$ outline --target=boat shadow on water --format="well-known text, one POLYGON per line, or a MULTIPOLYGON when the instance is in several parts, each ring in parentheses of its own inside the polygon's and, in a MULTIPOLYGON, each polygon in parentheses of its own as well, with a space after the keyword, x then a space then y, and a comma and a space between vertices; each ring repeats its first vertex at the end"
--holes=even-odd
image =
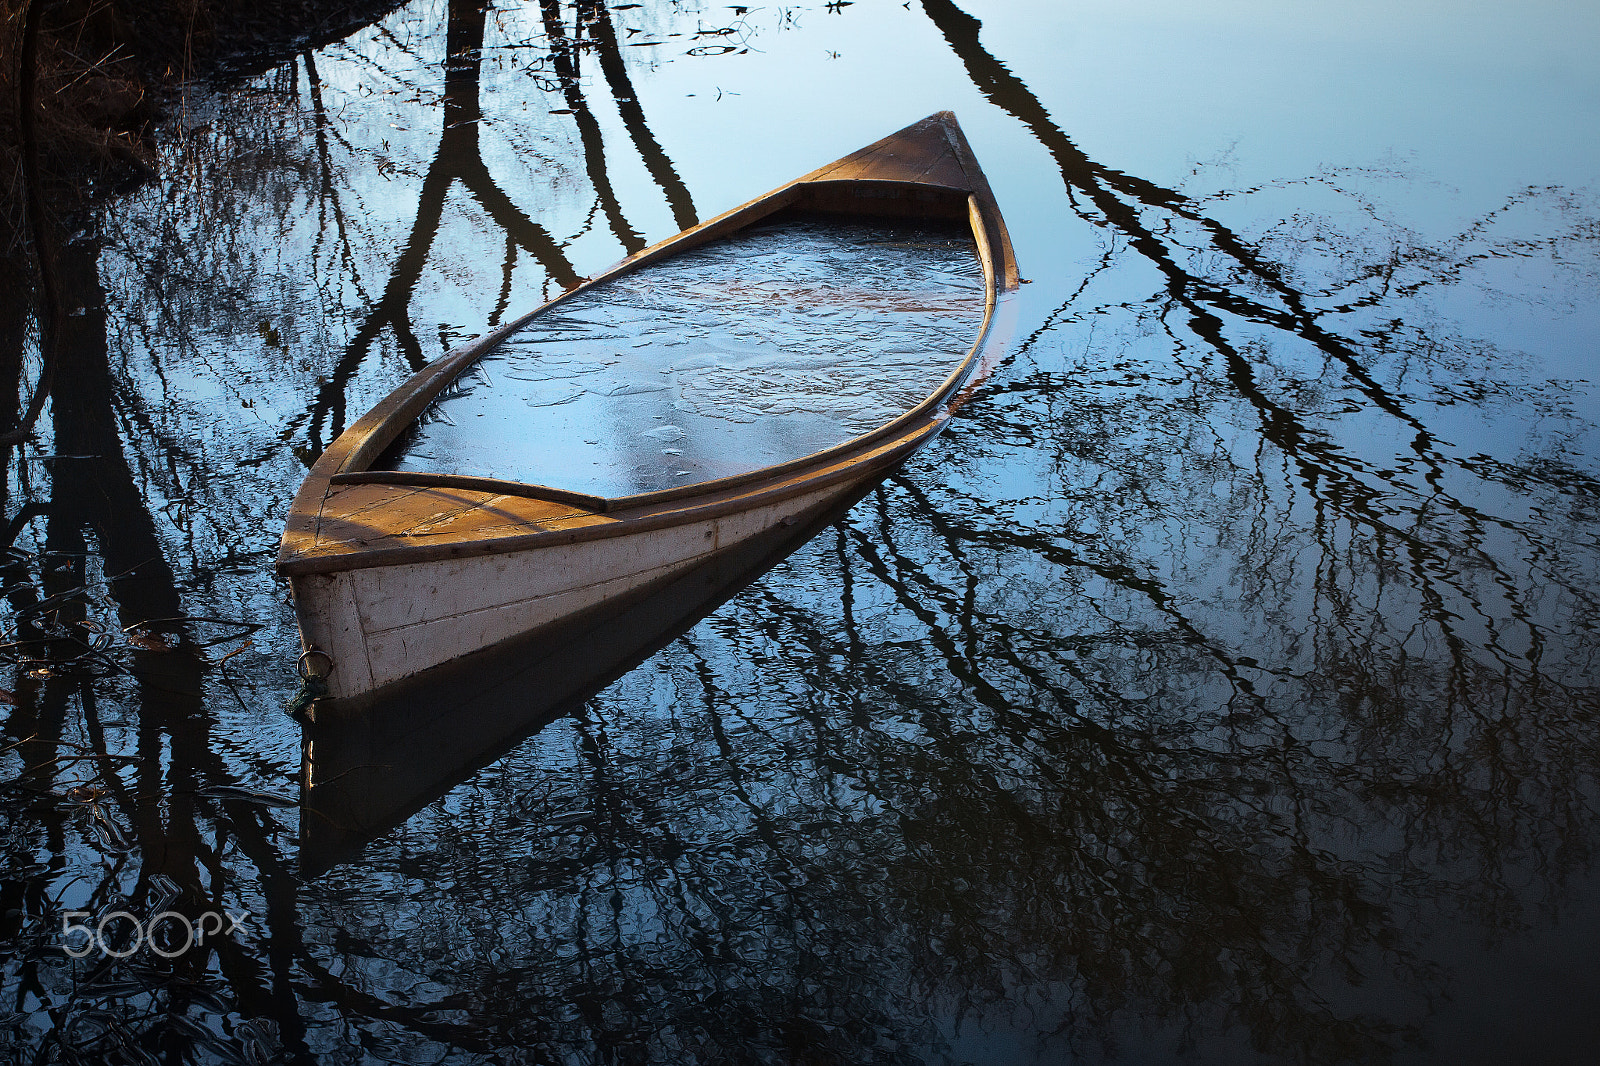
POLYGON ((671 643, 832 524, 879 483, 874 480, 837 503, 742 542, 676 579, 507 643, 426 671, 382 692, 355 698, 317 700, 303 718, 301 789, 300 868, 305 876, 316 876, 341 863, 359 859, 365 844, 393 829, 552 722, 579 709, 596 694, 671 643))

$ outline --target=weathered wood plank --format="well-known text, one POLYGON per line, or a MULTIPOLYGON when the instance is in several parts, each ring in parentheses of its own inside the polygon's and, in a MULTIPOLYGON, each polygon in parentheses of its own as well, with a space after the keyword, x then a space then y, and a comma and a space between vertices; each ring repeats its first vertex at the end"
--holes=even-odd
POLYGON ((539 551, 535 559, 512 553, 442 561, 430 566, 372 568, 352 572, 367 632, 376 633, 433 620, 467 614, 490 607, 549 596, 616 575, 657 569, 674 561, 697 556, 717 548, 715 522, 695 524, 649 536, 619 537, 588 544, 556 545, 539 551))
POLYGON ((306 642, 333 655, 335 667, 328 679, 331 696, 345 697, 388 684, 477 650, 518 636, 605 601, 674 578, 717 554, 779 525, 792 523, 854 490, 854 482, 840 483, 723 516, 687 523, 663 533, 635 533, 596 543, 550 547, 534 553, 448 559, 295 579, 297 604, 311 621, 302 627, 306 642))
POLYGON ((388 483, 335 485, 324 500, 317 527, 314 549, 321 554, 353 551, 421 538, 462 539, 500 535, 510 531, 532 532, 551 520, 592 515, 589 511, 571 504, 464 489, 414 488, 388 483))

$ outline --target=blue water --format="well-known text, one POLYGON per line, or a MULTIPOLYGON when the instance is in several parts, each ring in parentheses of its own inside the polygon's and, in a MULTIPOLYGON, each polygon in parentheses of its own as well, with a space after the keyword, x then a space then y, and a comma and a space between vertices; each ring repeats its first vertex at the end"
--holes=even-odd
MULTIPOLYGON (((1596 428, 1598 10, 1586 5, 1398 2, 1327 5, 863 0, 749 8, 681 3, 489 5, 416 0, 367 28, 223 90, 191 85, 162 128, 163 178, 110 199, 60 243, 66 353, 36 443, 9 451, 5 468, 7 681, 0 682, 1 1036, 31 1061, 169 1061, 1329 1063, 1589 1062, 1595 1045, 1600 661, 1600 440, 1596 428), (368 779, 372 818, 298 807, 303 733, 282 707, 296 687, 294 614, 271 568, 284 514, 316 454, 416 369, 635 251, 944 107, 956 112, 1010 226, 1022 275, 1015 348, 931 447, 741 591, 728 573, 663 603, 343 726, 350 783, 368 779), (128 938, 166 908, 198 922, 229 908, 247 921, 168 960, 128 938), (75 960, 62 927, 104 920, 108 934, 75 960)), ((22 351, 14 408, 37 380, 36 330, 17 301, 1 322, 22 351)), ((733 376, 735 352, 652 396, 687 397, 698 373, 733 376)), ((673 442, 638 435, 659 476, 673 442)))

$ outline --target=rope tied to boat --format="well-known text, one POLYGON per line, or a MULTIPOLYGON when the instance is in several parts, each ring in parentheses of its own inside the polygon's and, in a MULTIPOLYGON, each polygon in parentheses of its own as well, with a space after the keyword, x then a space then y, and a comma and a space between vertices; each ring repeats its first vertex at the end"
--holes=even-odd
POLYGON ((302 652, 297 661, 296 670, 302 682, 296 692, 285 705, 286 712, 298 721, 304 722, 310 719, 310 712, 316 700, 328 694, 327 678, 333 668, 333 660, 327 652, 313 646, 302 652), (318 671, 315 664, 318 657, 326 665, 318 671))

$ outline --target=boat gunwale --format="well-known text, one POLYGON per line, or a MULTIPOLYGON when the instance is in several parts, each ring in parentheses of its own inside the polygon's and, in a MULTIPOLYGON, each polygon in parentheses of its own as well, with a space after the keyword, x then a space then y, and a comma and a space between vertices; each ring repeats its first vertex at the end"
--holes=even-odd
POLYGON ((891 441, 881 441, 852 457, 810 477, 786 480, 705 500, 684 508, 646 508, 639 514, 564 528, 534 530, 524 533, 436 544, 408 544, 366 548, 357 553, 334 552, 323 555, 302 555, 279 565, 280 572, 291 577, 338 573, 389 566, 419 564, 485 555, 504 554, 643 533, 742 512, 842 482, 864 479, 880 471, 891 470, 938 430, 949 414, 940 411, 928 417, 928 421, 891 441))
MULTIPOLYGON (((644 249, 493 331, 421 368, 340 435, 313 465, 292 506, 276 569, 285 576, 373 567, 440 557, 440 547, 421 545, 357 548, 320 553, 290 544, 292 534, 315 537, 323 505, 334 487, 364 484, 465 489, 573 504, 599 515, 644 510, 625 530, 610 522, 581 528, 590 531, 584 538, 570 538, 576 530, 540 530, 452 544, 444 555, 501 554, 536 545, 643 530, 651 507, 689 499, 703 499, 703 506, 657 512, 672 521, 649 522, 648 529, 700 517, 702 509, 721 514, 732 500, 747 506, 752 496, 734 491, 756 482, 773 482, 803 470, 818 469, 819 480, 801 480, 797 489, 831 482, 826 468, 844 463, 843 473, 855 472, 854 455, 865 460, 878 443, 903 433, 921 418, 932 419, 909 436, 930 436, 950 413, 937 410, 957 394, 987 342, 1000 297, 1013 292, 1019 283, 1007 229, 981 170, 974 161, 952 113, 942 112, 644 249), (874 200, 875 193, 947 194, 953 207, 957 197, 965 197, 967 218, 985 280, 984 314, 971 347, 957 365, 917 406, 858 436, 797 459, 703 482, 611 498, 506 479, 417 471, 369 469, 444 389, 488 352, 558 303, 666 258, 732 234, 801 202, 807 192, 846 188, 874 200), (955 153, 968 185, 963 188, 936 181, 828 176, 904 133, 937 124, 955 153), (312 521, 312 530, 295 529, 295 517, 312 521)), ((861 208, 848 213, 870 218, 894 216, 861 208)))

